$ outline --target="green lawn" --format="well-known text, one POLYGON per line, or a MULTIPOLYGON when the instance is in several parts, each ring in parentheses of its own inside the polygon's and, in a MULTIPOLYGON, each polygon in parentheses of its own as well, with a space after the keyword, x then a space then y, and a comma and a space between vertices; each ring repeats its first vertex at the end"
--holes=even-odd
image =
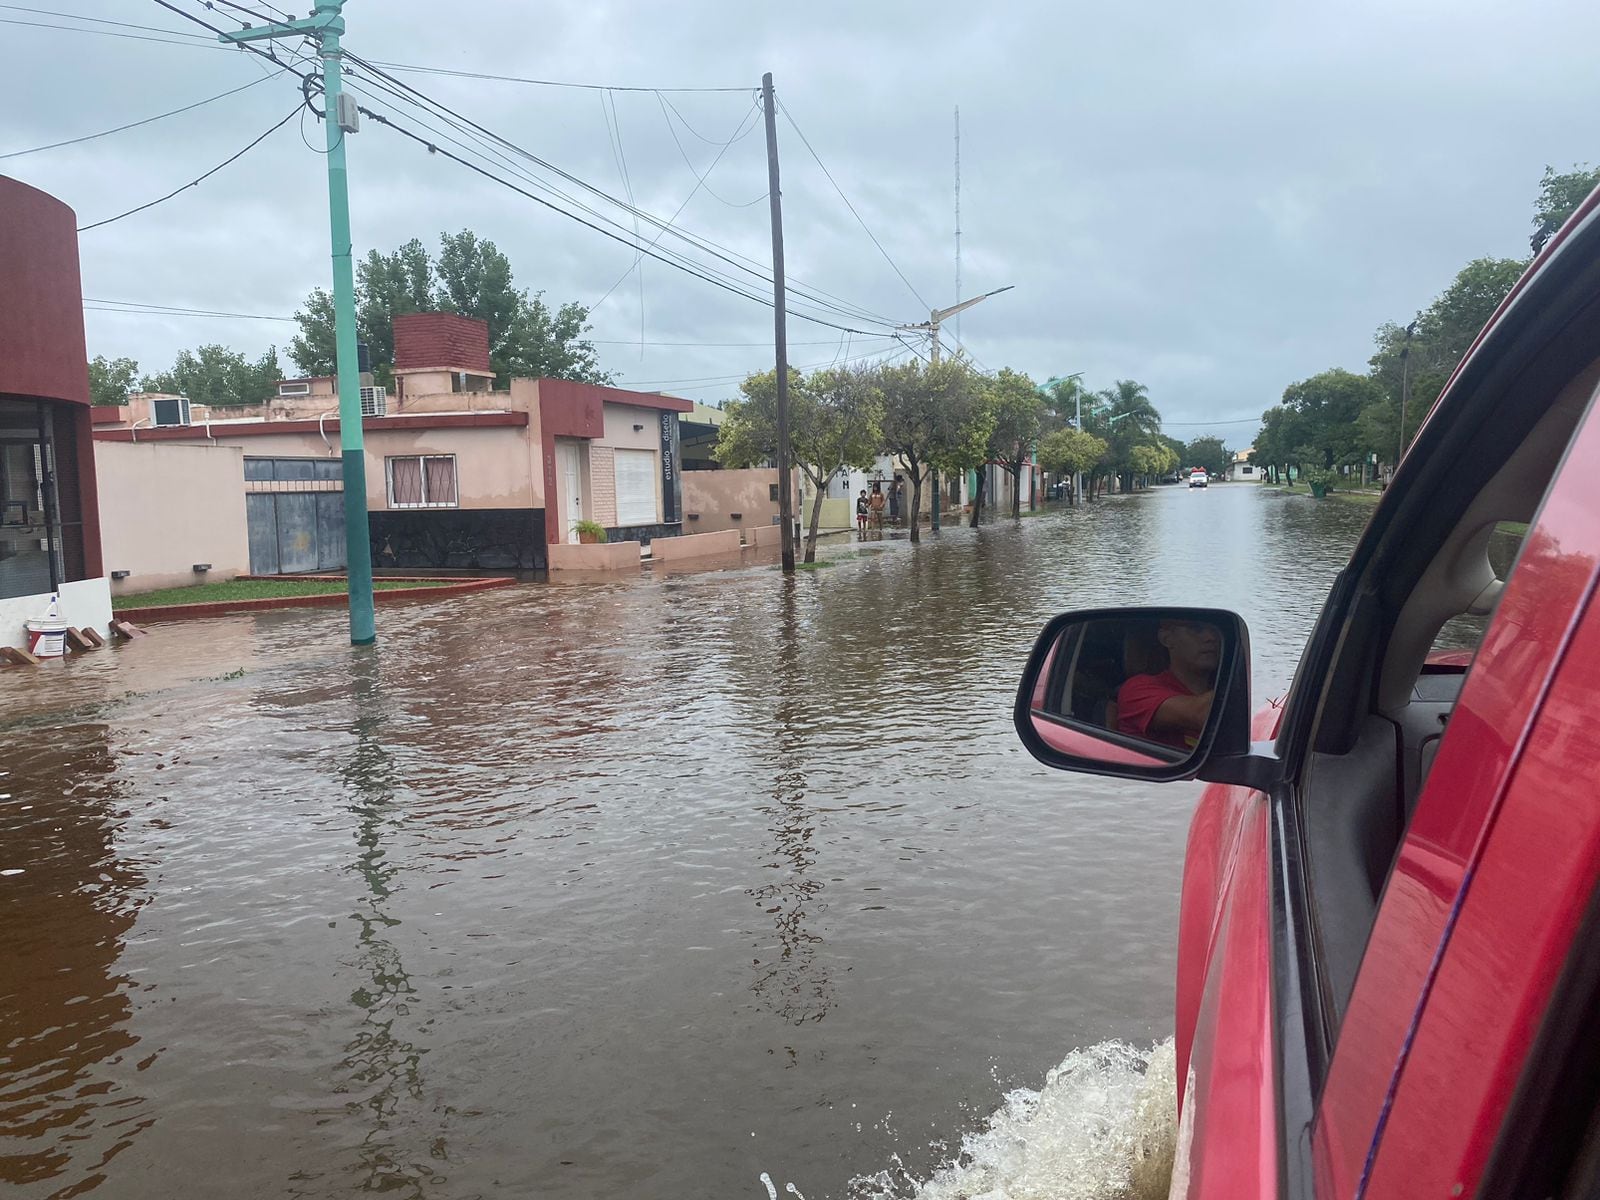
MULTIPOLYGON (((282 579, 278 580, 237 580, 119 595, 113 598, 113 610, 182 604, 225 602, 254 599, 339 594, 348 591, 344 581, 282 579)), ((378 590, 418 587, 440 586, 457 581, 441 580, 375 580, 374 587, 378 590)))

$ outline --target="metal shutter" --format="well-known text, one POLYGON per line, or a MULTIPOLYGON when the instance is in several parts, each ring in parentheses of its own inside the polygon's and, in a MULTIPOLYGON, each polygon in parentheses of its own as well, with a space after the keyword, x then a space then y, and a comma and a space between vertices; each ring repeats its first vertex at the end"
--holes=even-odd
POLYGON ((614 461, 617 521, 619 527, 652 525, 658 522, 656 495, 656 457, 654 451, 642 450, 616 449, 614 461))

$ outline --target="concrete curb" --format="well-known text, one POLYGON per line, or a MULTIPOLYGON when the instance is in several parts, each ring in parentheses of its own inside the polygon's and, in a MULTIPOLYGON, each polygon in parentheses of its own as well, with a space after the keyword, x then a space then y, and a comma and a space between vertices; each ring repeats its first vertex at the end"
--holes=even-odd
MULTIPOLYGON (((287 596, 116 609, 115 615, 118 620, 147 623, 219 616, 296 607, 345 607, 348 599, 343 591, 317 595, 287 596)), ((505 577, 459 580, 433 586, 376 590, 373 595, 376 603, 418 598, 445 598, 514 585, 518 580, 505 577)), ((343 577, 296 577, 315 582, 343 581, 343 577)), ((240 576, 245 579, 259 577, 240 576)))

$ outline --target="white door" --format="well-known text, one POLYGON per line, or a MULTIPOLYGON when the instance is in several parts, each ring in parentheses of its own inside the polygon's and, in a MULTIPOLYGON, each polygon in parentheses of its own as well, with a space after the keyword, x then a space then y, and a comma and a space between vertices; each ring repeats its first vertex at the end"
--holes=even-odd
POLYGON ((614 458, 617 523, 621 527, 654 525, 658 522, 656 453, 648 450, 616 449, 614 458))
POLYGON ((578 447, 572 442, 562 441, 557 443, 556 447, 563 494, 563 509, 565 516, 565 541, 570 544, 576 544, 579 540, 576 526, 583 518, 580 466, 578 447))

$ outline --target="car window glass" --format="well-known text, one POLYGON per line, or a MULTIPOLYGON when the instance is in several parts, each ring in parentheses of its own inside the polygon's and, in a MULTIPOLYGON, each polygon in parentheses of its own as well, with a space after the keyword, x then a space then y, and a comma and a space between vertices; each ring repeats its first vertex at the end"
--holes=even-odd
MULTIPOLYGON (((1429 656, 1429 664, 1435 668, 1466 667, 1485 636, 1492 614, 1463 613, 1445 622, 1434 639, 1429 656)), ((1503 582, 1508 580, 1528 527, 1521 522, 1498 522, 1489 542, 1488 557, 1496 578, 1503 582)))

